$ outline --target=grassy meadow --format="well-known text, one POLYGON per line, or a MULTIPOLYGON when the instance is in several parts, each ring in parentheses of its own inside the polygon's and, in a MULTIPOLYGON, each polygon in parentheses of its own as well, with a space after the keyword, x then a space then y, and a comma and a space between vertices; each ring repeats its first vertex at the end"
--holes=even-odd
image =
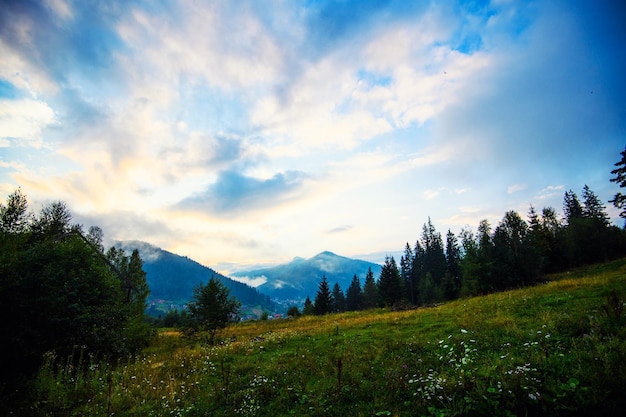
POLYGON ((626 317, 624 302, 626 295, 626 259, 551 276, 547 283, 528 288, 460 300, 433 307, 406 311, 381 310, 233 324, 220 334, 222 341, 217 347, 184 338, 177 331, 161 331, 151 346, 138 356, 116 363, 98 362, 87 357, 70 360, 49 356, 34 388, 36 399, 17 412, 32 416, 63 415, 90 416, 424 416, 485 415, 493 416, 548 415, 619 415, 626 402, 626 317), (82 366, 71 365, 79 359, 82 366))

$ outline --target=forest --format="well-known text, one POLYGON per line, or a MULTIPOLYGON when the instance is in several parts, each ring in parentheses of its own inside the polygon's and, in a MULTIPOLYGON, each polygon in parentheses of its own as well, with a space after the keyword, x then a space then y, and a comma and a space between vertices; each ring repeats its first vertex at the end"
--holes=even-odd
POLYGON ((564 193, 563 216, 559 216, 553 207, 544 207, 539 214, 531 205, 526 222, 516 211, 507 211, 500 222, 494 227, 486 220, 481 221, 475 234, 470 228, 463 229, 458 236, 448 230, 444 239, 429 218, 422 228, 422 233, 413 247, 407 242, 399 263, 391 256, 387 257, 378 278, 369 272, 362 287, 356 275, 345 293, 336 283, 332 288, 324 276, 314 300, 307 298, 303 307, 304 314, 319 314, 384 307, 402 309, 434 304, 459 298, 484 294, 532 285, 543 281, 546 275, 593 263, 604 262, 626 255, 626 230, 611 224, 606 208, 594 192, 585 184, 581 199, 572 189, 564 193))

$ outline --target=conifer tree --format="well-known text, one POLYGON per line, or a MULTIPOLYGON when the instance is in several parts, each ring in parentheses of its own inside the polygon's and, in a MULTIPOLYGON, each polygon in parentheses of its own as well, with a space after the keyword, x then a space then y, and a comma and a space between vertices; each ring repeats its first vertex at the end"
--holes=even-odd
POLYGON ((356 274, 355 274, 349 287, 346 293, 346 311, 356 311, 362 309, 362 300, 363 296, 361 288, 360 281, 356 274))
POLYGON ((444 297, 449 300, 457 298, 461 287, 462 273, 460 264, 461 262, 461 250, 456 236, 449 229, 446 238, 446 273, 444 281, 444 297))
POLYGON ((596 194, 586 185, 585 185, 583 189, 582 198, 583 196, 583 217, 587 218, 592 219, 597 222, 599 226, 609 227, 610 223, 609 217, 604 206, 596 194))
POLYGON ((305 315, 313 315, 314 313, 314 307, 312 302, 309 296, 307 296, 304 303, 303 307, 303 311, 302 314, 305 315))
POLYGON ((412 249, 407 241, 405 248, 405 250, 400 262, 400 271, 401 277, 404 283, 404 287, 406 291, 407 297, 413 305, 416 303, 413 287, 412 272, 414 260, 414 255, 412 249))
POLYGON ((333 305, 333 312, 342 312, 346 311, 346 300, 345 296, 338 283, 335 283, 333 287, 332 293, 333 305))
POLYGON ((583 217, 583 208, 578 197, 575 192, 570 189, 569 191, 566 191, 564 195, 563 210, 566 222, 569 225, 576 219, 583 217))
POLYGON ((383 265, 378 283, 378 289, 382 304, 386 306, 390 307, 395 305, 404 299, 405 290, 404 289, 404 283, 401 277, 394 258, 391 256, 386 257, 384 265, 383 265))
MULTIPOLYGON (((615 176, 609 180, 618 184, 621 189, 626 187, 626 147, 620 154, 622 159, 613 165, 616 167, 616 168, 610 172, 615 176)), ((621 192, 616 193, 612 200, 609 200, 616 208, 621 209, 620 216, 626 220, 626 194, 624 194, 620 191, 621 192)))
POLYGON ((327 281, 327 279, 324 275, 319 285, 318 291, 315 299, 314 306, 314 314, 319 315, 323 315, 332 312, 333 310, 334 301, 327 281))
POLYGON ((378 288, 371 268, 369 268, 366 277, 364 284, 363 291, 363 309, 370 309, 378 307, 379 301, 379 297, 378 288))

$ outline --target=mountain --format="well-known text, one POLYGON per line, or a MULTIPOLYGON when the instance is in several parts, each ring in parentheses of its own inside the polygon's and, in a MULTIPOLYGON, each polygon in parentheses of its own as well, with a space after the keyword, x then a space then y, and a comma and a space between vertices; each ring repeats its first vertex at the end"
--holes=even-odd
POLYGON ((135 241, 116 242, 115 246, 124 250, 130 254, 133 250, 137 249, 144 263, 143 268, 146 273, 146 277, 150 291, 148 302, 151 314, 168 310, 173 307, 180 308, 189 302, 193 296, 193 289, 200 283, 206 284, 211 277, 215 277, 230 290, 230 294, 239 300, 243 305, 252 307, 259 306, 263 309, 273 310, 273 304, 267 295, 262 294, 254 288, 220 274, 211 268, 200 264, 192 259, 172 253, 144 242, 135 241))
POLYGON ((302 300, 309 296, 313 302, 323 276, 327 277, 331 290, 336 282, 345 294, 355 274, 359 277, 362 287, 369 267, 377 278, 380 273, 381 265, 365 261, 348 258, 326 251, 308 259, 296 257, 289 263, 267 268, 245 271, 241 271, 231 274, 234 277, 245 277, 251 279, 264 277, 267 281, 256 288, 276 300, 302 300))

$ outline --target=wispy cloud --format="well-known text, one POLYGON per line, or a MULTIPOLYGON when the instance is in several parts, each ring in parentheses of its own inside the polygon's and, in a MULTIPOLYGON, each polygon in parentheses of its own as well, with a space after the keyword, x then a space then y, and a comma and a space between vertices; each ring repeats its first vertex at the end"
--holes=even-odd
POLYGON ((512 184, 507 187, 507 193, 509 194, 513 194, 526 189, 526 184, 512 184))

